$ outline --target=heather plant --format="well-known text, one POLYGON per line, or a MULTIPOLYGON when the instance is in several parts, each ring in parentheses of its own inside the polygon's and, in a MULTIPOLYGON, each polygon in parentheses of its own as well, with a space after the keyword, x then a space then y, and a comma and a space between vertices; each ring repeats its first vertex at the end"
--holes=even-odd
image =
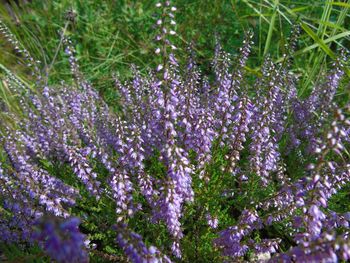
POLYGON ((15 243, 21 250, 34 251, 41 248, 36 257, 64 262, 112 261, 151 262, 229 262, 250 261, 283 262, 334 262, 350 260, 349 207, 339 209, 331 200, 347 193, 350 176, 349 149, 350 137, 350 106, 348 98, 341 102, 337 98, 343 83, 348 86, 347 65, 347 50, 340 50, 329 71, 319 71, 320 77, 307 96, 298 94, 298 78, 291 69, 300 28, 294 27, 282 61, 276 62, 267 55, 258 76, 252 77, 247 67, 254 39, 252 32, 247 31, 237 57, 233 57, 223 49, 218 38, 209 74, 205 74, 197 62, 193 45, 188 47, 185 64, 179 61, 176 40, 178 34, 175 19, 176 8, 168 1, 156 3, 158 12, 154 30, 155 53, 157 64, 144 75, 136 65, 131 66, 132 78, 126 82, 113 75, 115 87, 120 97, 117 111, 111 108, 83 75, 70 37, 61 31, 61 43, 70 65, 71 79, 56 85, 48 85, 47 74, 4 24, 0 23, 0 30, 26 62, 34 77, 32 86, 4 68, 3 84, 16 95, 11 103, 2 102, 5 117, 1 119, 0 224, 2 246, 9 247, 15 243))

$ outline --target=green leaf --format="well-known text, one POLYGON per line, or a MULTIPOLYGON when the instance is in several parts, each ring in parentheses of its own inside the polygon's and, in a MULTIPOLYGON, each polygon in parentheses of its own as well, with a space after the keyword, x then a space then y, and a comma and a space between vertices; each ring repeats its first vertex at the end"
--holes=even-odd
POLYGON ((316 33, 314 33, 312 29, 306 24, 304 22, 300 22, 301 26, 308 35, 320 46, 325 53, 333 59, 335 58, 335 56, 334 54, 326 44, 325 42, 318 37, 316 33))
POLYGON ((350 8, 350 4, 349 3, 339 2, 330 2, 329 4, 333 5, 338 6, 349 8, 350 8))

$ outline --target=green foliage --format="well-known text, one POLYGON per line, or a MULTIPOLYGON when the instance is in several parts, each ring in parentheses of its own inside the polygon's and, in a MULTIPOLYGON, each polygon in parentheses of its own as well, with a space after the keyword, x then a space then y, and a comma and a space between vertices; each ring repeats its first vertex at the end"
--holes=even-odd
POLYGON ((344 187, 335 195, 330 199, 329 204, 329 209, 330 209, 339 213, 345 213, 349 211, 350 211, 350 186, 349 184, 344 187))
POLYGON ((6 259, 7 262, 20 263, 33 263, 50 262, 49 258, 46 256, 38 246, 25 247, 17 244, 5 245, 0 243, 0 250, 3 254, 2 256, 0 252, 0 260, 6 259))
MULTIPOLYGON (((50 84, 66 78, 70 75, 67 61, 62 50, 58 50, 60 39, 59 31, 63 31, 73 39, 82 70, 104 96, 109 104, 117 104, 117 98, 113 84, 112 73, 116 72, 122 79, 130 76, 129 66, 132 62, 137 65, 144 71, 155 63, 153 39, 154 35, 152 27, 155 21, 153 14, 157 12, 155 5, 156 1, 126 1, 63 0, 43 1, 34 0, 30 3, 13 8, 10 14, 5 5, 0 5, 0 18, 9 25, 12 31, 36 59, 39 59, 46 70, 52 66, 50 73, 50 84)), ((299 47, 295 55, 295 73, 304 73, 302 92, 305 92, 319 71, 320 67, 325 67, 328 56, 333 57, 337 47, 349 47, 349 18, 348 11, 350 2, 320 1, 309 2, 305 1, 279 0, 272 1, 262 0, 224 0, 196 0, 192 1, 178 0, 174 4, 179 8, 177 17, 179 37, 176 44, 181 51, 193 41, 199 63, 206 72, 212 57, 215 43, 215 34, 219 36, 225 50, 235 53, 241 44, 242 34, 250 28, 255 32, 255 45, 249 67, 252 73, 256 73, 264 56, 268 53, 277 61, 281 60, 292 24, 298 24, 303 28, 299 43, 299 47)), ((26 76, 25 67, 19 67, 12 54, 12 50, 2 44, 6 51, 0 55, 0 62, 15 68, 17 74, 26 76)))

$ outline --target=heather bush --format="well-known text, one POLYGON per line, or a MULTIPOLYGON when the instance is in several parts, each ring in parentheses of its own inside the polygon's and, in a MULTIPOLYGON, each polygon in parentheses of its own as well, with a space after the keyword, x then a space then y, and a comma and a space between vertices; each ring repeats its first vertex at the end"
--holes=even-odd
POLYGON ((143 75, 137 66, 131 66, 132 78, 124 82, 114 76, 115 86, 120 97, 118 107, 109 106, 82 73, 72 42, 63 32, 61 36, 62 46, 70 64, 71 80, 62 81, 59 85, 48 85, 48 75, 1 21, 0 30, 19 55, 23 56, 35 79, 32 86, 4 68, 3 84, 16 95, 11 103, 2 103, 5 118, 1 120, 0 218, 1 246, 8 248, 14 244, 24 251, 40 250, 36 255, 41 261, 74 262, 128 262, 233 262, 250 261, 273 262, 334 262, 350 260, 349 209, 334 201, 348 194, 350 174, 349 152, 350 134, 350 106, 348 98, 340 101, 336 95, 346 93, 338 87, 348 86, 347 50, 340 50, 329 71, 321 71, 308 95, 298 93, 298 77, 291 69, 300 29, 294 28, 282 60, 276 63, 267 55, 257 76, 252 76, 246 66, 250 55, 254 37, 251 31, 247 32, 237 56, 233 57, 223 49, 218 38, 211 67, 204 72, 197 63, 193 45, 184 53, 178 52, 174 40, 177 36, 175 17, 176 7, 166 1, 157 4, 158 14, 155 24, 154 53, 159 64, 143 75), (187 63, 183 64, 176 58, 180 55, 186 56, 187 63))

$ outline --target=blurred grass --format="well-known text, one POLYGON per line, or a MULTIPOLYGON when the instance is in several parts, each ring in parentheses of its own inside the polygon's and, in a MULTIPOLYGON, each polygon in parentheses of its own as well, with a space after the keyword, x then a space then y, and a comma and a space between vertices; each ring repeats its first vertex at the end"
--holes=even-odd
MULTIPOLYGON (((332 1, 254 0, 178 0, 174 2, 178 9, 176 17, 178 24, 179 37, 176 44, 179 49, 180 59, 184 58, 183 51, 190 42, 194 43, 199 63, 206 72, 213 56, 215 41, 215 33, 219 35, 225 50, 235 54, 240 46, 245 31, 251 29, 255 32, 253 53, 248 66, 253 72, 259 69, 264 56, 269 53, 276 61, 281 60, 293 24, 299 24, 302 29, 297 52, 294 59, 295 63, 293 71, 303 76, 300 89, 303 93, 313 84, 321 68, 326 67, 330 59, 335 59, 338 47, 349 48, 350 22, 349 16, 350 0, 344 2, 332 1)), ((122 80, 130 76, 129 64, 134 63, 144 71, 155 64, 153 38, 155 34, 153 27, 155 20, 154 15, 157 11, 155 5, 157 1, 143 0, 138 1, 124 0, 79 0, 43 1, 33 0, 32 2, 18 6, 13 3, 11 9, 8 4, 0 3, 0 17, 36 59, 42 61, 42 67, 47 69, 51 63, 60 41, 59 32, 63 30, 69 16, 71 20, 66 32, 73 40, 82 69, 88 80, 92 82, 110 104, 118 97, 113 87, 112 74, 116 72, 122 80)), ((1 40, 0 63, 5 65, 18 75, 30 80, 21 60, 13 56, 13 50, 1 40)), ((70 74, 67 60, 61 48, 58 53, 51 70, 49 83, 55 83, 69 78, 70 74)))

